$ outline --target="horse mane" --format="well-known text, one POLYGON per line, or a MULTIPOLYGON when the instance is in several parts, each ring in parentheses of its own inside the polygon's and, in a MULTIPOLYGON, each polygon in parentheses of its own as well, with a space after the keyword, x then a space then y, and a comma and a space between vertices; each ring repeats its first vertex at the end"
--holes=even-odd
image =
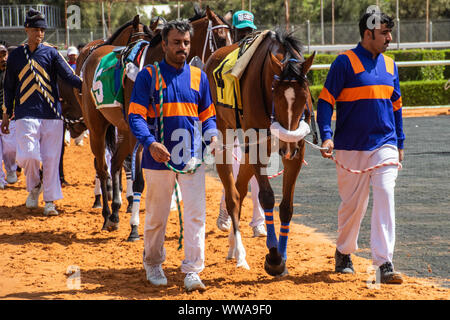
MULTIPOLYGON (((117 29, 105 42, 104 45, 109 45, 119 36, 121 32, 131 25, 133 25, 133 20, 130 20, 117 29)), ((146 34, 151 38, 153 37, 153 34, 148 26, 144 24, 140 23, 141 24, 143 25, 143 29, 146 34)))
POLYGON ((288 32, 281 29, 277 29, 271 34, 278 42, 282 44, 286 51, 284 59, 287 63, 285 64, 285 68, 280 76, 280 80, 284 80, 297 79, 302 85, 306 80, 306 78, 302 71, 302 65, 305 60, 304 59, 302 54, 302 50, 303 46, 300 40, 294 36, 292 32, 288 32))

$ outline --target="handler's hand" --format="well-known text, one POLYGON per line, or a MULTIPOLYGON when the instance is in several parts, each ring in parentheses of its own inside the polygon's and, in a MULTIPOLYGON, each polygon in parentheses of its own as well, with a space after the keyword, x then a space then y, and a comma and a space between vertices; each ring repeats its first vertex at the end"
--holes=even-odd
POLYGON ((399 160, 401 163, 404 159, 404 150, 402 149, 400 149, 398 150, 399 154, 399 160))
POLYGON ((217 136, 213 136, 212 138, 211 136, 210 148, 211 146, 211 153, 214 157, 216 153, 217 144, 218 142, 217 136))
POLYGON ((162 163, 170 160, 170 154, 167 149, 163 144, 156 142, 154 142, 150 145, 149 150, 151 155, 155 160, 156 161, 162 163))
POLYGON ((333 140, 329 139, 323 142, 321 146, 323 148, 327 148, 327 150, 321 150, 322 156, 325 158, 331 158, 333 152, 334 146, 333 140))
POLYGON ((3 113, 2 118, 1 128, 1 132, 4 134, 8 134, 10 133, 9 128, 9 118, 7 114, 5 113, 3 113))

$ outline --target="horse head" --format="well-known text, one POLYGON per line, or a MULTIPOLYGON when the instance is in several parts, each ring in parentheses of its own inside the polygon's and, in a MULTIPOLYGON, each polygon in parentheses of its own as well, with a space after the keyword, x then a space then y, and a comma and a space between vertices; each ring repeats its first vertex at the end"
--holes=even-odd
POLYGON ((190 57, 196 56, 201 57, 203 63, 205 63, 209 56, 217 49, 232 44, 231 31, 230 33, 231 27, 225 20, 215 13, 207 6, 204 12, 196 8, 195 12, 195 16, 189 19, 194 30, 194 36, 192 40, 190 57))
POLYGON ((272 39, 268 52, 266 61, 264 67, 266 79, 266 84, 270 83, 272 96, 270 100, 272 101, 271 108, 270 112, 271 124, 271 133, 279 138, 279 153, 285 159, 289 160, 300 156, 301 142, 310 131, 309 125, 304 121, 304 115, 310 111, 313 106, 306 76, 313 62, 315 53, 305 60, 301 53, 301 46, 300 42, 289 34, 278 31, 278 32, 270 34, 272 39))

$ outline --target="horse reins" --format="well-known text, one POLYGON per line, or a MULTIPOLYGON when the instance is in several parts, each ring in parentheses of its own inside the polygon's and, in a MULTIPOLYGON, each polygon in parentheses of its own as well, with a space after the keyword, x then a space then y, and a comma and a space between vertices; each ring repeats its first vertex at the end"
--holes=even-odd
POLYGON ((223 24, 214 26, 212 25, 212 21, 208 19, 208 26, 202 53, 202 62, 205 63, 204 59, 205 57, 206 49, 209 42, 209 48, 211 52, 211 54, 215 52, 216 49, 217 51, 217 44, 214 35, 213 30, 221 28, 225 28, 227 29, 231 28, 227 25, 223 24))

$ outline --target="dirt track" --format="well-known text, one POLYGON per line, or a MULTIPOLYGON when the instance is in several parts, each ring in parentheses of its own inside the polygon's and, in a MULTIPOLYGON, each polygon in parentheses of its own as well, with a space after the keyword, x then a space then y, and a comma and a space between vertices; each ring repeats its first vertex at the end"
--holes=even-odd
MULTIPOLYGON (((66 179, 72 184, 63 189, 64 199, 57 202, 61 215, 49 218, 42 216, 42 208, 30 211, 24 205, 27 194, 23 174, 18 183, 1 191, 0 206, 0 299, 214 299, 234 300, 251 299, 291 300, 302 299, 387 299, 391 300, 412 299, 450 299, 450 290, 431 283, 426 280, 405 276, 405 283, 400 286, 381 285, 381 289, 368 289, 366 282, 370 275, 366 271, 371 261, 354 256, 356 276, 334 274, 334 244, 323 235, 303 225, 291 225, 288 247, 288 262, 289 275, 281 279, 272 278, 263 271, 263 259, 266 253, 265 238, 251 238, 252 232, 249 226, 251 211, 251 200, 245 199, 241 225, 250 271, 235 268, 235 261, 226 261, 227 247, 227 235, 216 228, 215 224, 221 193, 221 184, 215 177, 207 177, 206 267, 201 276, 208 289, 203 293, 196 292, 188 294, 183 289, 183 275, 179 268, 183 255, 183 250, 177 251, 179 231, 178 212, 171 213, 166 242, 167 259, 163 266, 169 283, 167 288, 155 288, 146 281, 142 263, 143 241, 129 243, 125 241, 129 231, 128 216, 122 206, 120 230, 114 232, 100 231, 102 220, 100 209, 91 209, 93 201, 93 181, 94 173, 92 157, 87 139, 84 147, 71 146, 66 149, 65 160, 66 179), (73 289, 76 284, 65 274, 70 266, 77 266, 80 271, 80 289, 73 289)), ((142 238, 145 211, 141 209, 139 231, 142 238)))

